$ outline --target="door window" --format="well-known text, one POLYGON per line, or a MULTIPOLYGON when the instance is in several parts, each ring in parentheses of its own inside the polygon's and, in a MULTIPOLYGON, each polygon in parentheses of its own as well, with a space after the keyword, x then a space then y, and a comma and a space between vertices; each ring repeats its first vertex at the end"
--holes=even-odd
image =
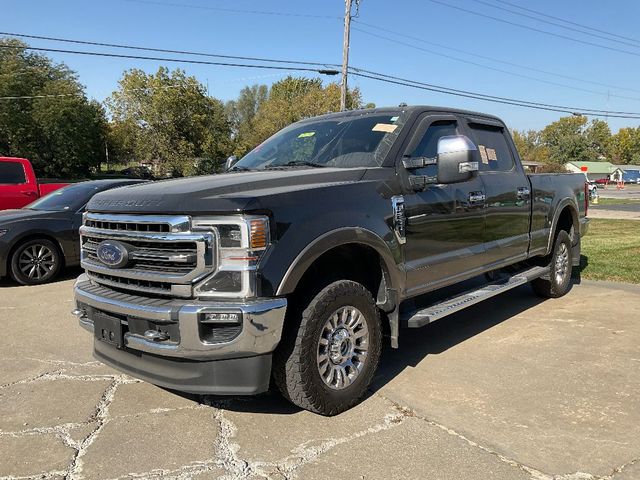
POLYGON ((470 127, 473 134, 479 151, 480 163, 480 171, 508 171, 512 170, 514 163, 512 152, 508 145, 502 128, 487 125, 471 124, 470 127))
MULTIPOLYGON (((438 141, 441 137, 453 135, 457 135, 457 123, 454 121, 447 120, 445 121, 436 121, 429 126, 421 140, 410 155, 412 157, 416 157, 437 158, 437 151, 438 141)), ((423 168, 413 170, 415 175, 430 176, 437 176, 437 165, 428 165, 423 168)))
POLYGON ((0 184, 21 184, 26 183, 25 173, 22 164, 17 162, 0 162, 0 184))

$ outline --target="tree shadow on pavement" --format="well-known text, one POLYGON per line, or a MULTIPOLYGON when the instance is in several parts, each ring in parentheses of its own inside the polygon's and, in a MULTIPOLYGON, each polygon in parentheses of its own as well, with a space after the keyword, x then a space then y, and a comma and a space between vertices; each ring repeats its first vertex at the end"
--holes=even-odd
POLYGON ((418 329, 403 328, 400 332, 398 349, 392 349, 388 344, 384 345, 382 356, 377 373, 371 387, 372 392, 377 391, 409 367, 415 367, 429 355, 439 354, 519 314, 545 301, 546 300, 535 295, 529 285, 524 285, 504 294, 489 299, 418 329))
MULTIPOLYGON (((415 367, 429 355, 441 353, 539 304, 546 300, 535 295, 529 285, 523 285, 503 295, 499 295, 421 328, 417 329, 401 329, 399 340, 400 349, 390 349, 388 337, 384 339, 383 352, 378 369, 367 395, 372 395, 409 367, 415 367)), ((201 397, 201 403, 233 411, 268 414, 293 414, 302 410, 291 404, 278 393, 273 385, 268 393, 252 397, 225 397, 205 396, 201 397)), ((475 282, 464 282, 467 289, 475 282)), ((442 294, 451 295, 451 291, 442 294)))

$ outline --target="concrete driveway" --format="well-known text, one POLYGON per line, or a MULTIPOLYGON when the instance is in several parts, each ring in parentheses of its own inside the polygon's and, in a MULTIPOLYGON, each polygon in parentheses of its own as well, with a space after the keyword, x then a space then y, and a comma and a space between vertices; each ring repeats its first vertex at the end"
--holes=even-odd
POLYGON ((3 340, 0 355, 0 478, 76 478, 99 479, 143 478, 314 479, 547 479, 580 480, 600 478, 619 480, 640 479, 640 287, 584 281, 562 299, 541 302, 525 287, 419 330, 403 333, 400 351, 385 349, 381 370, 369 396, 361 405, 335 418, 324 418, 293 408, 274 393, 247 399, 188 398, 119 374, 91 359, 91 336, 79 327, 72 315, 72 279, 41 287, 0 286, 0 322, 3 340))

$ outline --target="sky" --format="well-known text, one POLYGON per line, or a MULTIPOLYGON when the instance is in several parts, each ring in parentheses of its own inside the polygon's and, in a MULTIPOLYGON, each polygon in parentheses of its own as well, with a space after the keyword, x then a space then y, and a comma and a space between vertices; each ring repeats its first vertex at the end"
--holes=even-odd
MULTIPOLYGON (((636 0, 597 1, 591 0, 399 0, 361 0, 358 16, 352 24, 350 66, 445 87, 550 104, 611 111, 640 112, 640 33, 637 27, 640 16, 640 3, 636 0), (520 6, 595 29, 586 34, 518 15, 504 9, 535 17, 534 13, 516 7, 520 6), (610 32, 618 42, 611 41, 610 32)), ((5 32, 209 53, 340 64, 342 59, 344 1, 224 0, 0 0, 0 31, 5 32)), ((64 53, 46 53, 76 71, 89 97, 102 101, 114 91, 124 71, 135 67, 152 74, 161 65, 182 68, 208 86, 210 94, 224 101, 235 98, 244 86, 259 83, 270 84, 292 73, 311 77, 316 74, 127 59, 91 57, 64 53)), ((470 109, 498 115, 512 128, 520 130, 540 129, 564 114, 447 95, 350 76, 348 85, 360 88, 364 100, 380 106, 394 106, 402 102, 470 109)), ((44 40, 25 39, 31 46, 182 58, 187 58, 176 54, 149 53, 103 47, 74 45, 44 40)), ((623 126, 640 126, 640 120, 605 117, 614 132, 623 126)), ((562 23, 572 29, 585 30, 577 25, 562 23)), ((322 77, 327 81, 339 81, 339 77, 322 77)), ((560 21, 545 17, 548 22, 560 21)))

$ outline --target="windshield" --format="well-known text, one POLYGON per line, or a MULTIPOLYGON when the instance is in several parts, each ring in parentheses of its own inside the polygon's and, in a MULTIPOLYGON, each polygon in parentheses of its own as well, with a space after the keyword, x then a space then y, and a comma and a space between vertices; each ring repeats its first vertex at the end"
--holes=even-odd
POLYGON ((33 210, 60 211, 66 211, 70 210, 75 211, 79 209, 85 205, 93 195, 109 187, 108 185, 91 182, 84 182, 65 187, 54 191, 43 197, 24 207, 33 210))
POLYGON ((398 136, 407 118, 406 112, 397 111, 386 113, 367 113, 357 116, 346 116, 294 124, 282 130, 255 148, 237 163, 230 170, 245 170, 296 167, 297 166, 350 168, 355 167, 373 167, 380 166, 394 141, 398 136))

